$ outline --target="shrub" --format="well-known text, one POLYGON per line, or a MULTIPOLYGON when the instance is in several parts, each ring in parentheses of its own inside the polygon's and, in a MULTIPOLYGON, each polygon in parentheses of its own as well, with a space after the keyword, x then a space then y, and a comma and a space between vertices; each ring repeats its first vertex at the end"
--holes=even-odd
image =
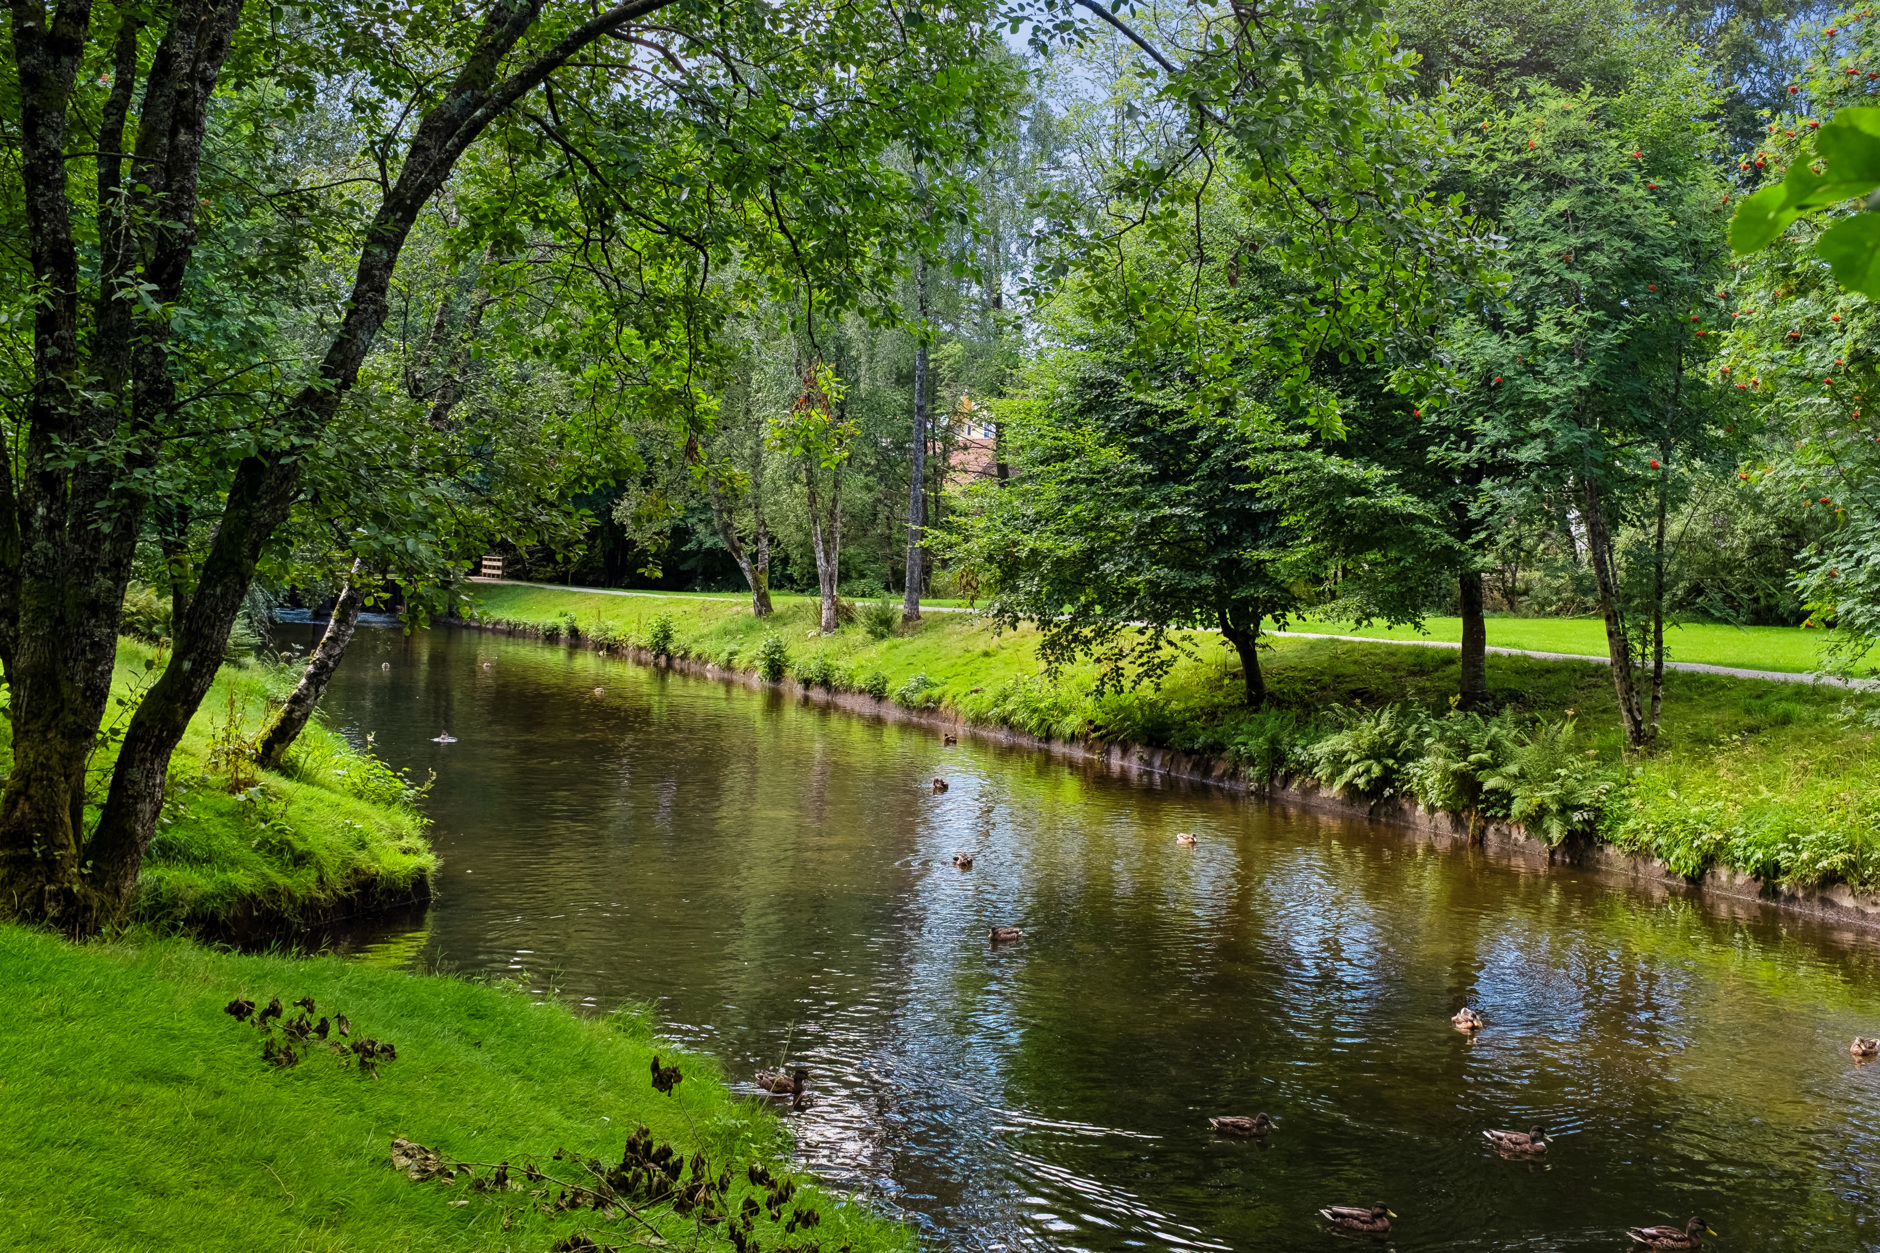
POLYGON ((1485 793, 1482 780, 1509 762, 1518 745, 1512 710, 1487 719, 1474 712, 1451 713, 1447 718, 1428 720, 1422 754, 1408 764, 1403 784, 1431 812, 1471 813, 1485 812, 1498 817, 1507 817, 1508 794, 1501 792, 1485 793))
POLYGON ((1558 844, 1574 832, 1589 831, 1596 826, 1619 781, 1613 769, 1599 767, 1595 760, 1596 750, 1577 750, 1575 722, 1570 718, 1558 724, 1541 725, 1513 749, 1505 763, 1485 773, 1482 782, 1483 790, 1507 794, 1508 816, 1552 844, 1558 844))
POLYGON ((896 703, 910 709, 925 709, 937 706, 939 702, 938 695, 934 691, 939 685, 922 671, 911 677, 895 690, 893 697, 896 703))
POLYGON ((676 631, 675 625, 670 613, 662 612, 653 619, 648 629, 647 646, 650 652, 657 658, 670 658, 673 654, 673 647, 676 631))
POLYGON ((1334 711, 1333 716, 1341 728, 1305 750, 1315 776, 1334 791, 1380 798, 1393 794, 1400 786, 1405 769, 1420 753, 1424 715, 1407 705, 1392 704, 1370 712, 1355 709, 1334 711))
POLYGON ((884 596, 881 600, 868 603, 860 609, 860 620, 867 634, 873 639, 882 640, 894 636, 901 626, 901 610, 884 596))
POLYGON ((772 633, 765 636, 758 648, 756 664, 758 672, 767 682, 779 682, 787 672, 789 661, 787 646, 779 635, 772 633))
POLYGON ((878 700, 885 699, 888 694, 890 683, 890 677, 884 671, 877 669, 868 673, 861 681, 860 686, 863 691, 878 700))
POLYGON ((172 604, 170 600, 157 594, 153 589, 139 582, 132 582, 127 589, 123 603, 120 629, 121 633, 151 644, 159 643, 170 634, 172 604))
POLYGON ((1316 735, 1312 721, 1291 710, 1261 709, 1245 716, 1227 735, 1226 753, 1230 761, 1245 768, 1255 781, 1266 784, 1285 776, 1303 773, 1311 769, 1307 751, 1316 735))
POLYGON ((835 686, 842 679, 841 671, 826 655, 820 653, 800 660, 792 669, 792 675, 803 687, 820 686, 827 688, 835 686))

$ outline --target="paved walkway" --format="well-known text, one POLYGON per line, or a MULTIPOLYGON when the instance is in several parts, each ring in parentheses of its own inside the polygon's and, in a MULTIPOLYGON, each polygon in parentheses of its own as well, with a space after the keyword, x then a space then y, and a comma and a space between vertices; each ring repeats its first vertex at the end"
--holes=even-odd
MULTIPOLYGON (((1666 661, 1666 669, 1671 670, 1786 683, 1818 684, 1869 691, 1880 685, 1880 681, 1847 679, 1810 673, 1757 670, 1690 662, 1666 661)), ((666 599, 748 602, 749 596, 681 595, 643 591, 583 587, 472 577, 472 583, 503 584, 581 593, 666 599)), ((1460 649, 1458 642, 1415 639, 1384 639, 1360 636, 1290 631, 1269 631, 1264 634, 1287 638, 1336 640, 1371 644, 1460 649)), ((1610 657, 1494 647, 1487 647, 1487 653, 1547 660, 1609 665, 1610 657)), ((975 612, 967 608, 923 605, 923 612, 975 612)))

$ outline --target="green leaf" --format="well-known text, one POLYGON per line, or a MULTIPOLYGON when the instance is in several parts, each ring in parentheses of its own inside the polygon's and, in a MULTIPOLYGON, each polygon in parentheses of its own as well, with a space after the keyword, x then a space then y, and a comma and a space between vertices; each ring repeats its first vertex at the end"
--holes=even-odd
POLYGON ((1785 183, 1756 192, 1741 203, 1731 224, 1730 241, 1733 251, 1739 255, 1755 252, 1777 238, 1785 228, 1800 216, 1800 210, 1790 207, 1788 200, 1789 189, 1785 183))
POLYGON ((1864 184, 1864 188, 1849 195, 1861 195, 1880 185, 1880 107, 1843 108, 1821 130, 1816 138, 1816 149, 1829 164, 1829 174, 1838 183, 1864 184))
POLYGON ((1818 245, 1819 255, 1830 264, 1836 278, 1844 288, 1862 293, 1873 299, 1880 299, 1880 215, 1863 213, 1838 222, 1824 234, 1818 245))

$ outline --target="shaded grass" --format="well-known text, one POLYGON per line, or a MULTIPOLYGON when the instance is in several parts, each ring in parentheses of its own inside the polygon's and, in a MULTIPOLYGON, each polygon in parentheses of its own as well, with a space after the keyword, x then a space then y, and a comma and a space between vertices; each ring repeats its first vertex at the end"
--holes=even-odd
MULTIPOLYGON (((1791 673, 1808 673, 1819 669, 1823 632, 1794 627, 1739 627, 1714 623, 1667 624, 1666 645, 1668 660, 1791 673)), ((1604 624, 1600 619, 1490 617, 1486 625, 1489 646, 1600 657, 1608 655, 1604 624)), ((1355 627, 1348 623, 1296 621, 1292 628, 1300 632, 1353 635, 1381 639, 1426 639, 1450 642, 1460 641, 1461 619, 1439 617, 1427 619, 1421 632, 1408 627, 1355 627)))
MULTIPOLYGON (((239 795, 231 793, 227 770, 212 759, 217 738, 251 740, 269 711, 269 700, 294 680, 294 673, 247 661, 225 665, 172 758, 165 803, 141 876, 133 917, 146 925, 218 936, 256 937, 330 914, 424 896, 437 862, 423 835, 425 827, 410 783, 318 722, 310 724, 288 757, 284 774, 265 773, 239 795)), ((120 643, 107 726, 122 728, 158 650, 124 639, 120 643)), ((90 820, 94 821, 115 757, 115 744, 108 744, 92 763, 90 820)), ((10 728, 0 720, 0 771, 11 766, 10 728)))
MULTIPOLYGON (((1262 655, 1270 702, 1261 712, 1244 708, 1238 665, 1216 635, 1182 636, 1190 651, 1161 686, 1097 695, 1095 668, 1077 664, 1049 678, 1040 672, 1033 628, 1001 633, 971 614, 937 614, 889 639, 873 640, 858 626, 820 637, 812 603, 785 603, 771 620, 758 622, 743 605, 647 598, 624 607, 618 599, 494 585, 483 589, 480 617, 532 627, 566 627, 604 643, 639 644, 655 616, 672 618, 675 654, 749 671, 765 636, 784 641, 793 673, 838 687, 885 692, 904 705, 952 710, 971 722, 1009 727, 1051 739, 1093 739, 1223 756, 1258 769, 1296 774, 1302 745, 1329 732, 1327 713, 1404 702, 1440 716, 1459 687, 1459 661, 1452 651, 1281 637, 1262 655)), ((1599 819, 1600 836, 1692 875, 1715 863, 1790 882, 1880 885, 1880 751, 1864 718, 1875 699, 1832 688, 1676 672, 1667 675, 1660 744, 1651 755, 1625 754, 1610 670, 1603 665, 1490 655, 1488 673, 1492 702, 1536 722, 1574 721, 1589 767, 1618 771, 1623 784, 1599 819)), ((1775 670, 1768 651, 1752 659, 1775 670)))
MULTIPOLYGON (((472 1194, 464 1184, 414 1183, 388 1166, 389 1139, 397 1134, 472 1163, 533 1158, 560 1178, 575 1168, 549 1159, 560 1147, 613 1162, 635 1126, 734 1173, 736 1194, 749 1189, 740 1173, 751 1160, 779 1161, 790 1145, 779 1121, 730 1093, 705 1061, 680 1058, 686 1077, 672 1098, 653 1092, 648 1065, 658 1046, 643 1015, 628 1012, 590 1021, 518 990, 377 969, 351 961, 218 954, 176 939, 80 947, 18 927, 0 926, 0 1138, 8 1147, 0 1248, 108 1250, 543 1250, 583 1225, 606 1243, 625 1243, 637 1233, 593 1214, 544 1216, 528 1193, 472 1194), (222 1013, 236 995, 315 999, 321 1013, 344 1012, 358 1032, 393 1042, 399 1054, 374 1081, 317 1049, 297 1068, 279 1071, 261 1062, 258 1033, 222 1013)), ((808 1239, 830 1249, 912 1249, 905 1229, 811 1191, 824 1222, 808 1239)), ((693 1246, 694 1222, 663 1212, 652 1217, 668 1241, 693 1246)), ((782 1243, 780 1227, 760 1218, 758 1231, 767 1248, 782 1243)))

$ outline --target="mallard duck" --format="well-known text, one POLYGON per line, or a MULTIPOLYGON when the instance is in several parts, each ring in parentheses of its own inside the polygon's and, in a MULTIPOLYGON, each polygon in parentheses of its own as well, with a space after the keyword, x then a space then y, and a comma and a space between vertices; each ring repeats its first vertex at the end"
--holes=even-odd
POLYGON ((1367 1208, 1355 1207, 1331 1207, 1323 1209, 1319 1212, 1335 1226, 1343 1229, 1371 1234, 1387 1234, 1391 1228, 1390 1219, 1396 1215, 1385 1206, 1378 1204, 1367 1208))
POLYGON ((447 730, 443 730, 439 737, 434 737, 432 742, 445 743, 453 743, 457 742, 457 738, 451 735, 447 730))
POLYGON ((1655 1249, 1676 1250, 1688 1250, 1701 1248, 1700 1233, 1717 1234, 1709 1229, 1702 1218, 1693 1216, 1683 1229, 1667 1225, 1628 1229, 1628 1235, 1636 1242, 1655 1249))
POLYGON ((1221 1134, 1244 1138, 1265 1137, 1274 1124, 1268 1115, 1263 1112, 1251 1117, 1236 1115, 1212 1117, 1208 1120, 1211 1127, 1221 1134))
POLYGON ((943 734, 943 746, 954 746, 958 744, 957 736, 953 734, 943 734))
POLYGON ((604 695, 604 688, 596 686, 593 690, 593 694, 598 697, 604 695))
POLYGON ((932 781, 932 791, 936 794, 945 793, 948 789, 948 784, 944 779, 936 777, 932 781))
POLYGON ((1465 1007, 1450 1018, 1452 1023, 1459 1031, 1472 1032, 1482 1029, 1485 1025, 1485 1020, 1479 1012, 1469 1007, 1465 1007))
POLYGON ((383 662, 381 666, 382 671, 389 671, 391 667, 389 662, 383 662))
POLYGON ((992 926, 990 930, 989 938, 991 943, 995 944, 1019 940, 1023 934, 1021 929, 1013 926, 992 926))
POLYGON ((773 1095, 780 1096, 799 1096, 806 1090, 807 1070, 799 1067, 787 1074, 779 1071, 760 1070, 756 1076, 756 1083, 759 1088, 773 1095))
POLYGON ((1178 846, 1187 847, 1194 847, 1197 842, 1197 838, 1194 833, 1186 832, 1178 832, 1175 837, 1176 842, 1178 846))
POLYGON ((1534 1155, 1547 1153, 1549 1146, 1544 1127, 1536 1125, 1527 1132, 1508 1130, 1485 1130, 1483 1134, 1488 1141, 1500 1151, 1511 1154, 1534 1155))
POLYGON ((1870 1059, 1880 1055, 1880 1040, 1856 1036, 1850 1046, 1850 1052, 1855 1058, 1870 1059))
POLYGON ((974 862, 975 854, 970 852, 956 852, 952 858, 952 865, 961 870, 972 870, 974 862))

